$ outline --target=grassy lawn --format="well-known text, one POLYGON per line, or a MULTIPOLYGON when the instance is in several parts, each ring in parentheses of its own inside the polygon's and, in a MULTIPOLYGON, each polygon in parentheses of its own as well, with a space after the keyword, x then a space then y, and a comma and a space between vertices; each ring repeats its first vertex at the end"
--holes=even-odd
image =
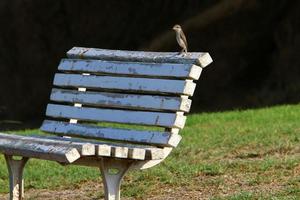
MULTIPOLYGON (((181 132, 183 139, 181 143, 165 161, 156 167, 143 171, 135 171, 126 176, 122 189, 122 196, 139 198, 172 193, 198 195, 202 194, 204 197, 217 200, 226 199, 234 200, 243 199, 300 199, 300 105, 289 105, 262 109, 216 113, 193 114, 188 117, 186 128, 181 132)), ((63 167, 53 162, 41 161, 32 159, 27 166, 25 172, 26 188, 44 189, 70 189, 75 188, 88 181, 99 181, 99 173, 97 169, 73 166, 63 167)), ((3 156, 0 156, 0 192, 5 194, 8 190, 7 172, 3 156)), ((24 134, 36 134, 39 130, 28 130, 17 133, 24 134)), ((187 199, 182 196, 176 199, 187 199)), ((99 196, 104 195, 99 192, 99 196)))

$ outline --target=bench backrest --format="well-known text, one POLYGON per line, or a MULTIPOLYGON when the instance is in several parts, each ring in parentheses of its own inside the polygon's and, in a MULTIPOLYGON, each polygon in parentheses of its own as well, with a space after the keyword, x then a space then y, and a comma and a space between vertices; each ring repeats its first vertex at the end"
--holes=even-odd
POLYGON ((67 53, 68 59, 62 59, 58 68, 59 72, 54 76, 54 87, 51 94, 51 102, 47 107, 46 116, 50 118, 45 120, 41 128, 42 131, 64 136, 78 137, 143 144, 165 147, 169 146, 173 147, 177 145, 181 138, 177 132, 184 127, 186 116, 183 114, 189 112, 191 104, 189 97, 193 95, 196 85, 193 81, 199 79, 203 67, 207 66, 212 61, 208 53, 189 53, 185 56, 174 53, 109 50, 74 47, 67 53), (123 129, 98 125, 97 122, 105 122, 123 124, 133 124, 160 127, 164 130, 149 130, 123 129))

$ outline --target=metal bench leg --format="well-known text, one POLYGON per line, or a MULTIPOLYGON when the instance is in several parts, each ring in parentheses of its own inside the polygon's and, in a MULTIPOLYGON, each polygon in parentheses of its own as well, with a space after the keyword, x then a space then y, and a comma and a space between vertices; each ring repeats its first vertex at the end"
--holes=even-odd
POLYGON ((120 189, 121 181, 126 172, 129 170, 133 163, 133 161, 123 160, 119 160, 109 159, 103 158, 101 162, 100 168, 103 180, 105 192, 105 200, 120 200, 120 189))
POLYGON ((10 200, 22 200, 24 197, 24 185, 23 174, 23 170, 28 160, 28 158, 24 158, 24 157, 20 160, 15 160, 14 161, 13 156, 5 155, 5 157, 8 169, 9 175, 9 180, 10 200))

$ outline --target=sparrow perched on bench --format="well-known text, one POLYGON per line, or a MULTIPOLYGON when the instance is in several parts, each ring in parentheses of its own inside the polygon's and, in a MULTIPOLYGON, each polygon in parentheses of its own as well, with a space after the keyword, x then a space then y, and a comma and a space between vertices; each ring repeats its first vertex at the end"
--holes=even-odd
POLYGON ((173 29, 176 33, 176 39, 180 47, 182 47, 181 53, 187 53, 187 41, 184 33, 181 27, 181 26, 176 24, 176 25, 173 26, 173 29))

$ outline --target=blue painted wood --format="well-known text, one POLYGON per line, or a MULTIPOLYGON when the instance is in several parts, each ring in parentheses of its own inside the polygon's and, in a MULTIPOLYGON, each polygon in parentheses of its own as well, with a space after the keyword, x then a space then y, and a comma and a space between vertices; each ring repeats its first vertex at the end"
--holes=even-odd
POLYGON ((140 76, 147 77, 160 77, 178 79, 192 79, 196 80, 199 79, 202 69, 201 67, 192 64, 160 63, 126 62, 111 61, 97 60, 93 60, 71 59, 62 59, 59 65, 58 69, 62 71, 81 72, 92 73, 109 74, 125 76, 140 77, 140 76))
POLYGON ((46 115, 50 117, 61 118, 69 118, 82 120, 89 121, 108 122, 112 122, 128 124, 134 124, 145 125, 166 127, 173 128, 183 128, 185 123, 186 117, 180 114, 174 113, 151 112, 141 111, 118 110, 116 109, 107 109, 79 107, 68 106, 62 105, 48 104, 47 108, 46 115))
POLYGON ((164 146, 175 147, 179 142, 181 138, 179 135, 168 132, 153 131, 124 129, 107 127, 103 127, 94 125, 74 124, 66 122, 62 122, 49 120, 45 120, 41 126, 41 130, 47 132, 54 133, 58 135, 62 135, 74 137, 78 137, 98 139, 114 140, 132 143, 148 144, 158 146, 164 146))
POLYGON ((109 108, 109 107, 116 108, 124 108, 138 110, 144 110, 171 111, 175 112, 178 111, 189 112, 191 104, 191 100, 187 98, 177 97, 164 96, 154 95, 132 94, 120 93, 98 92, 82 92, 77 90, 73 90, 59 89, 56 88, 52 90, 50 100, 58 102, 63 102, 78 103, 86 105, 95 106, 99 106, 109 108))
POLYGON ((193 95, 194 90, 196 85, 192 81, 178 80, 155 79, 145 78, 137 78, 121 77, 99 76, 90 75, 90 76, 75 74, 61 74, 59 73, 55 75, 54 81, 54 85, 64 87, 79 87, 96 89, 129 91, 133 92, 144 93, 169 94, 182 95, 193 95))

